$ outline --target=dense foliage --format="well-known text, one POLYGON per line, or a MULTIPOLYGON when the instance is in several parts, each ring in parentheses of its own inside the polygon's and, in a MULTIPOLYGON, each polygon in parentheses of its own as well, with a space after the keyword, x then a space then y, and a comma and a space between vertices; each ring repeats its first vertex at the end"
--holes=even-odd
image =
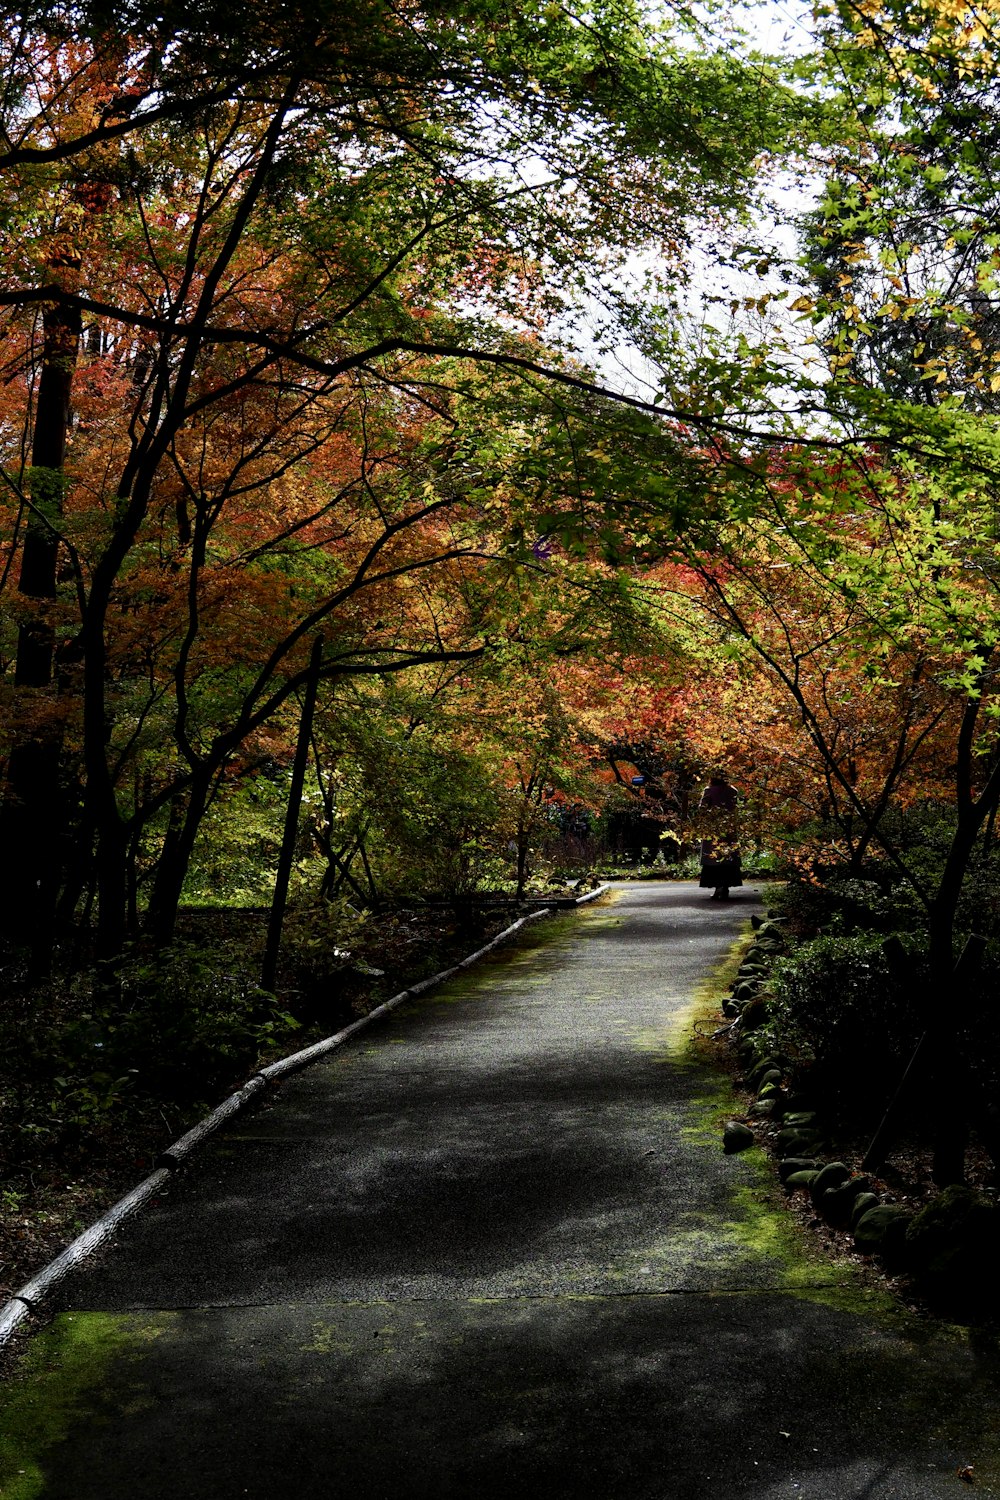
MULTIPOLYGON (((820 1059, 870 1046, 866 1090, 900 1065, 919 1016, 954 1059, 957 1023, 938 1007, 963 939, 983 926, 1000 796, 998 557, 996 67, 989 12, 883 3, 822 8, 810 56, 781 61, 754 54, 723 14, 591 0, 581 5, 258 5, 251 11, 112 3, 25 7, 0 43, 0 506, 3 522, 0 694, 5 772, 0 916, 13 1024, 36 1013, 50 1090, 107 1101, 162 1065, 164 1098, 188 1067, 209 1089, 300 1023, 330 1019, 316 996, 341 987, 359 925, 422 905, 474 928, 477 894, 516 896, 604 863, 683 867, 696 845, 698 786, 721 763, 743 791, 743 838, 840 913, 780 982, 781 1026, 820 1059), (865 956, 894 931, 914 950, 916 998, 899 1004, 865 956), (218 932, 186 947, 199 907, 254 917, 235 970, 218 932), (280 935, 286 885, 292 901, 280 982, 260 987, 264 913, 280 935), (809 1000, 820 982, 842 986, 844 1025, 809 1000), (797 246, 766 228, 795 202, 797 246)), ((954 1110, 964 1083, 952 1066, 938 1094, 954 1110)))

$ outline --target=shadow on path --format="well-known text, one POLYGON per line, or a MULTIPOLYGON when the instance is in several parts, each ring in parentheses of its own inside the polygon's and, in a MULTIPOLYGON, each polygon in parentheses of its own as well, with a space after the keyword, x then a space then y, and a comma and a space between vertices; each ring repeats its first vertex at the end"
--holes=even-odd
POLYGON ((707 1077, 670 1061, 689 997, 745 921, 751 900, 710 908, 692 886, 625 886, 614 906, 581 914, 573 925, 447 989, 358 1046, 285 1085, 273 1106, 243 1120, 199 1157, 161 1202, 65 1288, 63 1313, 39 1339, 0 1424, 0 1490, 5 1500, 306 1500, 341 1496, 355 1500, 489 1500, 535 1494, 569 1500, 717 1500, 787 1496, 805 1500, 934 1500, 959 1493, 956 1466, 974 1461, 987 1495, 998 1401, 996 1351, 930 1327, 916 1331, 829 1285, 841 1270, 817 1269, 827 1289, 797 1296, 779 1235, 766 1243, 743 1216, 763 1170, 753 1158, 724 1159, 697 1100, 707 1077))

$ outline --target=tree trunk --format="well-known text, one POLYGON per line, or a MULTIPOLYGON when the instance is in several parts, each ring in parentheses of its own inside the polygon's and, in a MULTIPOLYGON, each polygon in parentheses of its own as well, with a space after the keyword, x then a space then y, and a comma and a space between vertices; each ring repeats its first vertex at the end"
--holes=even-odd
POLYGON ((516 849, 516 899, 520 902, 524 897, 528 876, 528 865, 530 850, 530 837, 527 829, 520 825, 517 830, 516 849))
MULTIPOLYGON (((36 608, 19 626, 15 676, 21 725, 9 758, 0 823, 0 845, 6 854, 0 865, 0 921, 15 940, 31 944, 37 969, 46 969, 51 953, 52 928, 62 869, 68 853, 67 810, 60 785, 61 729, 56 714, 46 712, 45 691, 53 682, 55 636, 46 606, 56 599, 59 543, 63 505, 63 474, 73 378, 81 331, 80 312, 49 305, 43 316, 42 366, 36 397, 31 470, 28 480, 32 505, 26 529, 18 583, 19 594, 36 608)), ((78 262, 66 261, 50 267, 50 280, 75 285, 78 262)))
POLYGON ((182 818, 179 798, 172 802, 167 834, 156 872, 145 925, 157 944, 164 945, 172 941, 175 932, 180 900, 194 847, 208 801, 212 775, 202 770, 193 780, 189 789, 187 805, 182 818))
MULTIPOLYGON (((952 1018, 957 998, 969 987, 979 971, 986 945, 986 939, 973 935, 968 938, 956 968, 946 976, 944 991, 934 990, 924 1005, 927 1024, 880 1125, 863 1159, 863 1169, 877 1171, 885 1162, 898 1126, 916 1086, 929 1087, 935 1100, 935 1131, 934 1180, 941 1185, 963 1181, 965 1148, 968 1134, 968 1110, 952 1018)), ((897 937, 884 943, 883 950, 897 981, 913 987, 917 983, 912 963, 897 937)))
POLYGON ((323 639, 317 635, 312 651, 293 767, 281 850, 279 857, 261 977, 261 988, 274 991, 283 923, 298 827, 299 816, 321 668, 323 639))
POLYGON ((113 966, 121 955, 127 938, 127 886, 128 836, 122 822, 116 817, 99 828, 95 860, 98 910, 96 956, 100 965, 113 966))
POLYGON ((932 1046, 932 1088, 935 1101, 935 1132, 932 1177, 939 1186, 962 1182, 968 1133, 968 1077, 959 1053, 957 1022, 966 1009, 967 989, 977 967, 962 962, 953 970, 954 927, 957 909, 969 863, 982 822, 983 809, 962 808, 959 815, 959 822, 929 915, 929 952, 928 1033, 932 1046))

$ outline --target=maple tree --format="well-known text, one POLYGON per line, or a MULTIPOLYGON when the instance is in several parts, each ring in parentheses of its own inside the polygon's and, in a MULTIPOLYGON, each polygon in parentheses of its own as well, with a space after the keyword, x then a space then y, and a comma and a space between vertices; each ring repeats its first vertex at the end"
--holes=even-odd
POLYGON ((798 722, 800 755, 812 767, 817 827, 798 843, 802 867, 870 874, 873 860, 883 862, 922 907, 927 941, 926 1013, 935 1037, 936 1082, 942 1106, 935 1176, 939 1183, 962 1179, 965 1094, 950 1015, 940 1004, 953 985, 963 890, 984 841, 992 842, 1000 796, 1000 747, 994 663, 999 619, 996 606, 994 436, 988 416, 929 407, 918 423, 900 412, 892 438, 884 429, 807 443, 734 464, 720 459, 719 483, 732 491, 728 519, 713 529, 710 549, 689 537, 685 553, 698 585, 686 590, 693 606, 714 621, 721 650, 750 650, 798 722), (947 816, 948 840, 935 861, 914 840, 904 814, 930 804, 947 816), (753 506, 738 498, 748 479, 753 487, 753 506))
MULTIPOLYGON (((465 30, 447 10, 413 19, 387 9, 328 38, 322 13, 292 47, 266 7, 242 37, 206 47, 215 11, 190 30, 181 15, 137 8, 110 44, 106 13, 79 11, 59 35, 28 25, 10 44, 11 105, 2 169, 19 252, 2 293, 10 364, 38 372, 39 422, 33 378, 9 389, 15 550, 21 596, 11 760, 5 816, 48 880, 62 867, 64 908, 72 909, 84 871, 67 874, 56 827, 83 795, 81 850, 93 845, 104 950, 118 948, 140 865, 154 927, 167 937, 206 808, 257 754, 299 691, 314 633, 328 631, 324 678, 391 671, 492 646, 524 599, 496 585, 504 567, 535 567, 577 594, 579 608, 556 618, 542 607, 521 632, 553 628, 565 649, 586 640, 598 618, 614 618, 620 639, 642 628, 643 597, 633 575, 686 535, 728 547, 719 519, 763 482, 760 458, 743 450, 726 402, 760 398, 770 371, 741 384, 738 360, 692 362, 674 420, 639 399, 615 408, 587 372, 563 359, 551 340, 583 283, 602 297, 606 316, 640 318, 614 287, 612 274, 630 248, 658 236, 679 271, 678 214, 718 212, 747 176, 739 142, 752 103, 760 143, 776 138, 789 98, 773 87, 752 92, 741 68, 673 48, 624 6, 558 17, 484 9, 465 30), (630 162, 629 193, 616 191, 607 168, 630 162), (674 106, 652 120, 649 89, 674 106), (529 153, 541 181, 518 174, 529 153)), ((869 386, 856 378, 868 335, 859 301, 867 245, 899 203, 884 191, 870 217, 838 189, 860 137, 846 136, 812 240, 818 282, 839 255, 835 289, 803 304, 832 360, 823 399, 845 429, 833 447, 918 432, 912 412, 888 390, 872 333, 869 386)), ((910 483, 923 482, 931 438, 941 447, 938 483, 968 430, 939 401, 915 437, 910 483)), ((826 766, 824 806, 850 831, 858 797, 826 766)), ((841 745, 872 741, 858 700, 832 733, 841 745)), ((723 707, 699 678, 704 759, 723 707)), ((887 329, 916 322, 903 296, 877 312, 887 329)), ((13 882, 8 909, 21 915, 39 881, 13 882)), ((875 813, 895 795, 892 779, 874 799, 875 813)), ((762 532, 741 553, 747 576, 762 532)), ((941 639, 937 654, 974 649, 941 639)), ((830 486, 814 468, 808 494, 830 486)))
POLYGON ((943 5, 911 7, 878 4, 828 11, 825 40, 831 69, 838 69, 846 115, 856 127, 832 155, 827 190, 808 228, 807 251, 819 294, 806 310, 833 371, 826 401, 847 434, 866 437, 872 449, 853 449, 869 505, 881 511, 882 545, 868 574, 859 566, 852 584, 874 614, 883 613, 882 652, 907 631, 911 667, 926 655, 926 687, 947 699, 954 838, 936 890, 928 894, 931 966, 942 990, 950 983, 955 908, 976 839, 993 826, 998 795, 993 670, 998 620, 995 600, 997 456, 995 412, 1000 366, 995 307, 997 212, 995 189, 996 52, 990 43, 995 19, 989 6, 943 5))
POLYGON ((3 909, 18 932, 32 926, 42 952, 59 882, 68 909, 81 880, 67 877, 63 832, 76 795, 83 799, 76 849, 92 849, 101 952, 116 954, 126 929, 130 862, 153 820, 169 808, 149 901, 155 928, 166 937, 205 808, 227 763, 298 690, 312 633, 354 620, 354 633, 324 654, 324 679, 391 669, 474 649, 435 622, 405 577, 476 551, 431 521, 479 486, 459 438, 402 439, 432 498, 420 500, 413 476, 385 499, 387 429, 454 422, 448 403, 484 364, 585 392, 595 385, 538 342, 538 327, 568 313, 581 288, 608 287, 629 246, 655 238, 675 246, 679 213, 720 210, 747 175, 737 111, 750 109, 763 140, 783 108, 777 91, 717 56, 697 56, 654 33, 624 3, 579 12, 363 8, 344 18, 258 10, 248 25, 212 33, 226 7, 190 18, 180 9, 70 10, 52 27, 43 8, 8 38, 1 185, 13 254, 0 292, 8 359, 21 373, 12 391, 8 463, 21 623, 5 819, 32 867, 10 880, 3 909), (66 720, 78 721, 78 791, 57 796, 66 720), (358 610, 401 618, 401 588, 418 618, 399 634, 365 635, 358 610), (177 752, 167 772, 141 765, 140 748, 168 734, 177 752), (615 190, 612 165, 628 162, 629 191, 615 190))
POLYGON ((699 782, 721 764, 743 792, 742 830, 804 873, 893 871, 922 909, 932 992, 947 989, 963 927, 962 893, 1000 812, 998 535, 1000 356, 995 7, 852 0, 820 9, 816 53, 784 71, 719 43, 712 13, 648 12, 626 0, 355 6, 112 4, 27 5, 0 43, 0 474, 4 523, 0 693, 5 761, 0 923, 44 968, 56 936, 97 924, 96 952, 112 980, 128 937, 170 944, 185 894, 257 905, 268 899, 310 658, 319 662, 304 825, 290 879, 348 920, 386 900, 501 885, 522 896, 579 810, 630 830, 647 853, 694 846, 699 782), (763 243, 767 173, 789 159, 815 191, 793 253, 763 243), (915 848, 911 824, 930 805, 947 831, 936 865, 915 848), (607 373, 624 346, 643 358, 639 375, 618 383, 607 373))

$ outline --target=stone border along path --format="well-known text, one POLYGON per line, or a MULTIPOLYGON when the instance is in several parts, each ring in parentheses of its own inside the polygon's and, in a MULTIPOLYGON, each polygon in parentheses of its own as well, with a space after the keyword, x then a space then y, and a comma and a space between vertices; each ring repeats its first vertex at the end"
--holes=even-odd
MULTIPOLYGON (((173 1170, 224 1123, 245 1108, 267 1084, 300 1071, 407 1002, 435 988, 505 944, 529 924, 553 913, 554 905, 534 911, 512 923, 489 942, 456 964, 402 991, 340 1031, 257 1071, 245 1084, 159 1155, 157 1169, 119 1200, 26 1283, 0 1309, 0 1350, 32 1312, 40 1312, 43 1301, 64 1277, 110 1239, 118 1229, 165 1186, 173 1170)), ((612 888, 606 883, 583 896, 560 904, 577 907, 592 903, 612 888)))
POLYGON ((93 1257, 62 1282, 56 1319, 32 1341, 0 1415, 0 1496, 9 1500, 471 1500, 709 1500, 937 1500, 962 1493, 958 1471, 970 1465, 978 1492, 996 1496, 1000 1361, 988 1338, 906 1319, 886 1297, 860 1289, 843 1266, 809 1259, 792 1225, 769 1205, 770 1177, 758 1151, 725 1158, 720 1147, 729 1086, 685 1047, 700 986, 730 947, 755 902, 752 890, 723 907, 689 884, 623 885, 615 902, 533 930, 532 940, 395 1013, 361 1045, 336 1051, 221 1128, 107 1253, 93 1257))

